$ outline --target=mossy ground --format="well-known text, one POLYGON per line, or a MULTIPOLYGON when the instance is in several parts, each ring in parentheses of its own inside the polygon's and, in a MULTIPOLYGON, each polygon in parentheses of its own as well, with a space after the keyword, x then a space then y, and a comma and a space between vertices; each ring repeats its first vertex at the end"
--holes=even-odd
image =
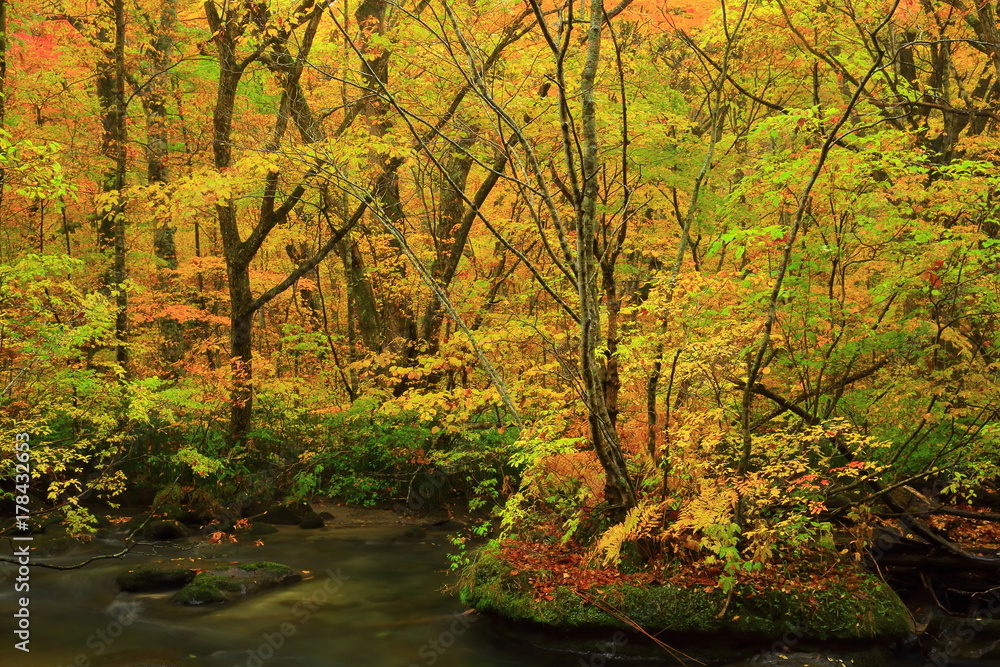
POLYGON ((906 635, 911 631, 909 616, 901 601, 885 584, 870 575, 858 573, 848 581, 831 581, 821 588, 738 585, 729 595, 716 586, 681 584, 666 581, 654 584, 628 582, 600 584, 580 594, 569 585, 557 586, 541 599, 528 581, 533 575, 520 571, 512 575, 513 568, 497 551, 483 550, 466 573, 460 586, 462 601, 480 611, 511 620, 570 630, 628 628, 630 624, 584 599, 585 595, 651 632, 663 631, 699 635, 724 635, 769 642, 793 631, 801 640, 836 641, 892 640, 906 635))

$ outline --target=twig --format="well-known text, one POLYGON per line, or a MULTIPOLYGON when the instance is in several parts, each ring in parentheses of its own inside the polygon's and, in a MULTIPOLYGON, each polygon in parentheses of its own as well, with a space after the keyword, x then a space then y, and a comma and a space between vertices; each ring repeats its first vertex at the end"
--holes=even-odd
POLYGON ((607 604, 583 593, 581 591, 573 589, 573 592, 587 602, 597 607, 617 619, 626 623, 653 641, 659 646, 671 654, 672 657, 683 664, 683 660, 680 658, 685 658, 698 664, 703 665, 706 664, 666 644, 658 638, 647 631, 636 622, 623 613, 607 604))
MULTIPOLYGON (((105 554, 93 556, 82 562, 72 565, 58 565, 34 561, 28 563, 29 566, 58 570, 70 570, 79 569, 95 561, 122 557, 138 546, 156 546, 152 543, 140 542, 134 542, 119 552, 112 554, 105 554)), ((21 564, 18 559, 4 557, 0 557, 0 562, 16 564, 21 564)), ((7 540, 13 544, 12 540, 7 540)))

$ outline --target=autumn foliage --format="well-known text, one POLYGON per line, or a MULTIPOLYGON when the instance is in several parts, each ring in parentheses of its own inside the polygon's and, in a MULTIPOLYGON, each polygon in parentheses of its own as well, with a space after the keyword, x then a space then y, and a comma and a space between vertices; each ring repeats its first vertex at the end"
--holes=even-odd
POLYGON ((5 432, 31 431, 48 444, 35 466, 49 502, 84 527, 83 495, 154 486, 160 502, 218 508, 259 496, 345 495, 358 502, 414 502, 418 474, 446 470, 468 495, 502 501, 510 562, 533 568, 532 541, 550 563, 580 565, 595 586, 624 560, 698 562, 725 585, 802 554, 858 554, 895 489, 931 487, 945 501, 992 486, 998 474, 1000 255, 997 45, 985 36, 992 14, 957 2, 626 2, 600 16, 600 2, 327 3, 319 2, 205 3, 61 0, 52 6, 6 6, 0 169, 0 415, 5 432), (835 522, 850 536, 835 545, 835 522))

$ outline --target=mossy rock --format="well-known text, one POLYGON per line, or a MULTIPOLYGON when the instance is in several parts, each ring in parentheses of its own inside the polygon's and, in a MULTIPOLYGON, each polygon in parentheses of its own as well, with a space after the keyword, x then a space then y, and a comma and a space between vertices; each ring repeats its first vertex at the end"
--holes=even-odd
POLYGON ((183 524, 176 520, 151 520, 142 530, 142 535, 144 538, 156 541, 165 541, 184 538, 189 536, 190 532, 183 524))
POLYGON ((202 535, 212 535, 218 532, 222 532, 226 533, 231 532, 235 532, 231 523, 221 522, 223 523, 213 523, 202 526, 198 532, 202 535))
POLYGON ((283 505, 275 505, 262 514, 254 517, 255 521, 278 525, 298 525, 307 517, 318 516, 308 503, 302 502, 298 503, 291 503, 283 505))
POLYGON ((172 600, 179 603, 193 605, 224 602, 241 597, 249 592, 237 577, 207 573, 199 573, 192 581, 173 596, 172 600))
POLYGON ((259 562, 219 568, 211 571, 200 572, 183 588, 174 595, 172 600, 182 604, 195 605, 227 602, 264 589, 301 580, 301 574, 284 565, 268 562, 259 562))
POLYGON ((247 531, 250 536, 260 536, 272 534, 278 532, 278 529, 269 524, 260 522, 254 522, 247 531))
POLYGON ((301 520, 301 516, 290 507, 277 506, 254 518, 255 522, 259 522, 276 525, 297 525, 301 520))
POLYGON ((301 529, 315 529, 322 528, 326 525, 323 519, 318 513, 313 512, 312 514, 308 514, 303 517, 298 524, 301 529))
POLYGON ((247 534, 255 537, 259 537, 262 535, 271 535, 279 531, 278 529, 268 523, 261 523, 257 521, 254 521, 247 530, 247 534))
POLYGON ((191 562, 186 560, 182 562, 172 562, 144 564, 120 574, 117 578, 116 582, 120 590, 128 592, 148 592, 170 590, 180 588, 191 582, 196 577, 196 571, 192 566, 191 562))
POLYGON ((198 511, 185 507, 175 507, 167 514, 166 519, 174 521, 191 526, 199 526, 211 520, 213 516, 208 512, 202 511, 198 511))
MULTIPOLYGON (((873 576, 860 574, 853 584, 806 591, 800 589, 735 590, 727 605, 727 595, 716 587, 686 586, 671 583, 643 585, 627 582, 599 586, 587 594, 655 635, 660 634, 712 647, 713 637, 725 636, 745 647, 768 645, 793 632, 800 643, 830 642, 870 644, 893 641, 911 634, 911 625, 905 606, 890 588, 873 576)), ((459 587, 462 601, 477 610, 501 619, 507 627, 543 629, 543 634, 573 636, 573 645, 555 647, 574 650, 601 650, 587 645, 587 637, 605 636, 617 630, 631 630, 629 625, 586 601, 568 587, 558 587, 551 591, 552 600, 538 601, 528 580, 531 574, 520 570, 517 576, 511 574, 512 568, 494 551, 482 550, 465 573, 459 587)))
POLYGON ((279 525, 295 525, 305 529, 313 529, 325 527, 324 519, 306 502, 300 502, 274 506, 259 516, 254 517, 255 522, 279 525))

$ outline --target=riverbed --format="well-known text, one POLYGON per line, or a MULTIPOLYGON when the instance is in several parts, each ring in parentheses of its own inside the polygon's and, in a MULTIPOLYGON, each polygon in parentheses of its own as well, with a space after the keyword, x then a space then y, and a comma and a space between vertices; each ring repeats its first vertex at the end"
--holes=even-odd
MULTIPOLYGON (((16 593, 16 566, 0 565, 0 664, 4 667, 411 667, 593 667, 610 663, 617 638, 608 636, 608 656, 585 656, 551 652, 511 642, 496 633, 489 619, 467 611, 455 597, 441 592, 452 580, 447 572, 449 547, 444 531, 415 532, 404 524, 306 529, 283 527, 254 547, 252 538, 233 544, 208 545, 203 539, 190 539, 156 548, 142 547, 119 559, 98 561, 76 571, 31 568, 29 593, 16 593), (172 558, 278 562, 308 573, 302 582, 258 593, 233 603, 192 607, 171 604, 171 593, 127 594, 118 592, 114 579, 120 572, 141 563, 172 558), (30 654, 17 650, 13 616, 25 594, 30 600, 30 654)), ((122 547, 118 541, 97 541, 44 560, 69 565, 97 553, 111 553, 122 547)), ((663 660, 613 664, 677 665, 665 655, 663 660)), ((40 553, 52 537, 41 536, 34 543, 40 553)))

